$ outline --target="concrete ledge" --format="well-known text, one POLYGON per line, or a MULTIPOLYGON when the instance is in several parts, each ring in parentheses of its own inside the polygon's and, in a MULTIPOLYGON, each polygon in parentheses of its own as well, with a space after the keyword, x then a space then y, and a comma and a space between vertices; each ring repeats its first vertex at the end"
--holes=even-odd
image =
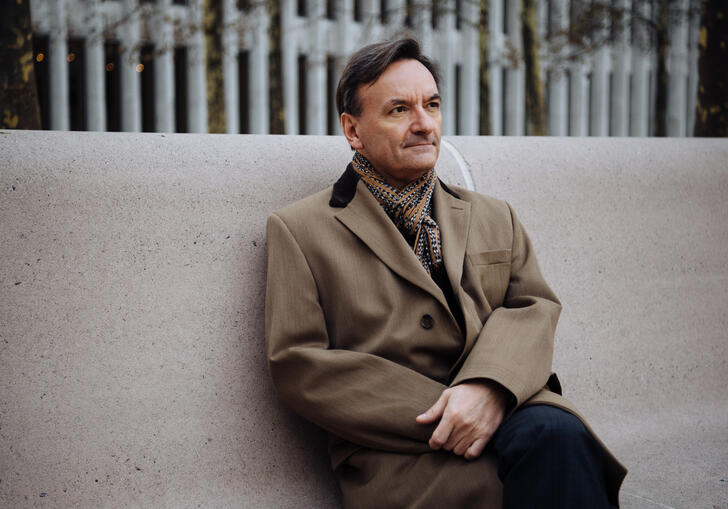
POLYGON ((511 201, 534 241, 544 273, 565 306, 558 327, 554 365, 564 385, 565 393, 585 414, 608 445, 630 470, 621 494, 623 508, 728 508, 728 313, 728 140, 613 138, 454 138, 452 142, 467 157, 479 191, 511 201))
MULTIPOLYGON (((264 226, 267 215, 280 206, 325 187, 336 179, 352 154, 341 137, 119 134, 0 131, 0 257, 0 507, 120 507, 338 507, 337 492, 327 465, 322 438, 315 429, 278 406, 267 376, 263 354, 264 226)), ((622 496, 623 508, 728 507, 728 337, 728 200, 727 140, 499 138, 448 138, 455 151, 443 149, 439 171, 445 181, 510 200, 530 232, 545 274, 566 307, 557 334, 556 368, 564 382, 566 395, 580 407, 606 442, 630 469, 622 496)))

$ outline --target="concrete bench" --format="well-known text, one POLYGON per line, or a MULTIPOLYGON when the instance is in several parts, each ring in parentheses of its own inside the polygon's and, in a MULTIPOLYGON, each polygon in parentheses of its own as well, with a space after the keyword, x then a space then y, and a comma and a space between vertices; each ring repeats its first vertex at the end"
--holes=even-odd
MULTIPOLYGON (((275 209, 333 183, 352 154, 342 137, 119 134, 3 131, 0 142, 0 507, 339 507, 337 491, 327 464, 322 434, 278 405, 267 374, 263 349, 265 218, 275 209)), ((443 146, 439 171, 443 180, 509 200, 530 233, 545 275, 564 304, 554 363, 568 397, 577 404, 606 443, 630 469, 622 494, 622 508, 728 508, 728 247, 728 141, 720 140, 502 138, 456 137, 443 146)))

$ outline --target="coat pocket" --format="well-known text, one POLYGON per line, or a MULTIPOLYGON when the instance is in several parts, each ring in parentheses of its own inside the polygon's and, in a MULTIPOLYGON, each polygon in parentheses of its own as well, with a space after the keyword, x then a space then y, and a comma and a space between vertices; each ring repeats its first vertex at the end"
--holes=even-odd
POLYGON ((511 249, 505 249, 503 250, 499 250, 487 251, 478 253, 468 254, 469 259, 473 265, 486 265, 504 263, 510 264, 511 256, 511 249))
POLYGON ((478 253, 468 254, 468 258, 479 281, 484 295, 486 298, 491 309, 495 309, 503 304, 510 278, 510 269, 511 249, 488 251, 478 253))

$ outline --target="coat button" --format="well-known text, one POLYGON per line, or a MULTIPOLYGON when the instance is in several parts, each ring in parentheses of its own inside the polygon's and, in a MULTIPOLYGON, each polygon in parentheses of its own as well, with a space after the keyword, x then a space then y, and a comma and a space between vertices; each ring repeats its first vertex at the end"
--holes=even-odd
POLYGON ((426 315, 423 315, 420 321, 420 325, 425 329, 430 329, 433 327, 434 321, 433 317, 429 314, 424 314, 426 315))

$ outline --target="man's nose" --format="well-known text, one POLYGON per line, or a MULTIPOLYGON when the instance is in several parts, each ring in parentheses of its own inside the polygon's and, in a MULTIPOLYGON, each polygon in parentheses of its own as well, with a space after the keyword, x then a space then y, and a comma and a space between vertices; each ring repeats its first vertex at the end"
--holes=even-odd
POLYGON ((410 128, 411 132, 416 133, 421 133, 430 134, 435 128, 437 122, 433 115, 424 108, 420 106, 413 109, 413 116, 410 128))

